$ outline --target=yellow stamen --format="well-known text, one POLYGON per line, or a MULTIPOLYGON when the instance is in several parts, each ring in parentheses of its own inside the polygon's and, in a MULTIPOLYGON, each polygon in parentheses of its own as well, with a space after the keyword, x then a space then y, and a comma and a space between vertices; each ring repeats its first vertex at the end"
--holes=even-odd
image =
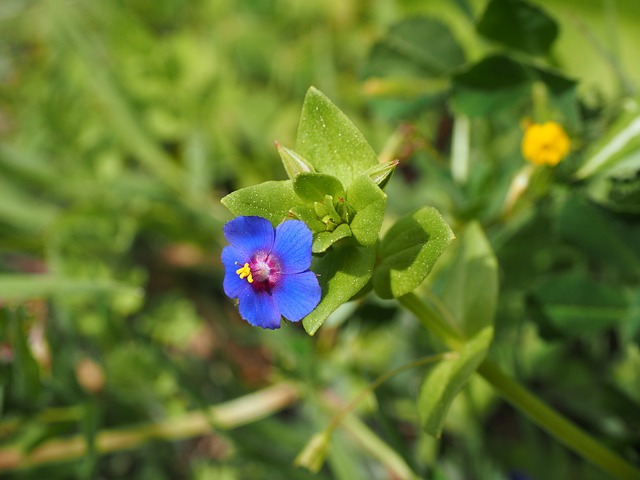
POLYGON ((248 263, 245 263, 244 266, 236 270, 236 274, 238 274, 241 279, 247 278, 248 283, 253 283, 253 279, 251 271, 248 263))

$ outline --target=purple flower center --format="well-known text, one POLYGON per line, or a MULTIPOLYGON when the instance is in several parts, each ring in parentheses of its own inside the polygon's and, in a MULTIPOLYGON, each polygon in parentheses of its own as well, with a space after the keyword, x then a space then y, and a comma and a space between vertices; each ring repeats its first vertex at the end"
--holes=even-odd
POLYGON ((252 287, 256 290, 270 290, 277 282, 281 276, 280 269, 280 263, 276 257, 266 252, 257 252, 252 258, 249 263, 249 267, 253 280, 252 287))

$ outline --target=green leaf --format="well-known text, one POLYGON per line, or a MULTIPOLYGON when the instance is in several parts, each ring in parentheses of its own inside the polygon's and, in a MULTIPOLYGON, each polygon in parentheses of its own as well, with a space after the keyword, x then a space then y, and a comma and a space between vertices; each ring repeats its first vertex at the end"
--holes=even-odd
POLYGON ((314 171, 313 166, 304 158, 294 151, 283 146, 279 142, 275 142, 276 148, 281 158, 284 167, 290 179, 292 180, 301 173, 314 171))
POLYGON ((296 151, 310 162, 318 172, 330 174, 340 179, 343 185, 348 186, 357 177, 371 167, 378 163, 377 156, 362 134, 341 110, 336 107, 323 93, 312 87, 308 90, 303 107, 297 137, 296 151))
POLYGON ((572 199, 565 202, 560 209, 557 221, 557 228, 562 238, 575 245, 594 259, 606 266, 615 266, 631 279, 638 279, 640 275, 640 230, 634 225, 622 220, 589 202, 579 199, 572 199))
POLYGON ((299 205, 290 209, 289 213, 294 217, 306 223, 309 228, 314 232, 322 232, 326 231, 326 225, 320 221, 317 217, 316 211, 313 205, 299 205))
POLYGON ((577 90, 578 82, 564 76, 559 72, 550 69, 546 69, 535 66, 529 66, 540 81, 544 83, 548 90, 551 103, 566 117, 567 123, 575 128, 579 127, 581 121, 578 109, 577 90))
POLYGON ((555 20, 540 8, 524 0, 491 0, 477 26, 477 31, 486 38, 501 44, 506 47, 523 51, 535 55, 540 55, 548 53, 551 46, 559 34, 559 28, 555 20))
POLYGON ((326 195, 331 195, 335 200, 345 197, 344 188, 341 182, 337 178, 327 174, 317 173, 299 173, 293 181, 294 192, 298 195, 299 198, 306 202, 323 202, 326 195))
POLYGON ((595 174, 614 169, 623 163, 638 163, 637 152, 640 148, 640 108, 636 102, 630 102, 627 106, 626 110, 601 138, 599 141, 595 142, 589 147, 584 156, 586 160, 576 174, 576 178, 583 179, 595 174))
POLYGON ((290 180, 284 181, 271 181, 248 187, 233 192, 226 196, 221 200, 222 204, 232 212, 235 216, 248 215, 246 216, 254 215, 263 217, 267 219, 275 226, 281 223, 288 215, 290 209, 302 203, 295 194, 290 180))
POLYGON ((138 289, 115 281, 100 279, 75 279, 62 277, 51 274, 0 274, 0 292, 4 301, 22 301, 28 299, 45 298, 57 295, 102 295, 106 293, 130 293, 139 294, 138 289))
POLYGON ((377 184, 379 188, 384 189, 393 174, 395 168, 399 163, 398 159, 393 161, 386 161, 379 164, 367 170, 366 174, 377 184))
POLYGON ((383 298, 399 297, 415 290, 422 282, 430 272, 438 258, 447 248, 455 237, 449 226, 434 207, 424 207, 423 208, 397 221, 386 234, 379 247, 380 263, 376 269, 373 278, 373 283, 377 294, 383 298))
POLYGON ((322 299, 317 307, 303 321, 303 325, 308 334, 313 335, 331 313, 344 303, 348 301, 366 285, 371 276, 375 259, 375 247, 368 247, 345 246, 341 248, 329 250, 322 258, 315 258, 311 269, 317 274, 322 291, 322 299))
POLYGON ((418 408, 423 428, 429 434, 435 437, 440 436, 446 415, 455 397, 466 384, 485 358, 487 354, 493 335, 493 327, 488 326, 481 330, 462 347, 460 351, 455 353, 451 358, 441 362, 428 372, 422 385, 418 400, 418 408))
POLYGON ((576 336, 594 334, 614 325, 622 323, 629 311, 629 303, 625 295, 621 290, 601 284, 587 278, 582 274, 570 274, 556 277, 537 287, 533 295, 537 311, 541 314, 540 322, 543 322, 543 330, 554 334, 558 333, 568 336, 576 336))
POLYGON ((598 176, 589 182, 588 193, 590 199, 599 204, 606 206, 607 209, 624 213, 640 214, 640 174, 640 150, 629 156, 627 161, 618 165, 622 170, 618 173, 613 170, 598 176), (629 167, 629 170, 623 169, 621 167, 629 167))
POLYGON ((448 275, 443 296, 443 300, 456 322, 457 321, 465 336, 472 337, 478 332, 488 326, 493 325, 498 295, 498 270, 497 261, 490 245, 482 229, 478 223, 474 222, 470 224, 464 233, 459 249, 454 256, 455 260, 448 275))
POLYGON ((350 223, 350 226, 353 236, 360 245, 365 246, 370 246, 376 244, 381 227, 385 210, 387 196, 377 185, 371 177, 365 174, 359 177, 352 183, 347 192, 347 202, 355 211, 354 217, 350 223))
POLYGON ((351 236, 352 234, 350 227, 346 224, 340 224, 334 231, 330 232, 327 231, 316 234, 313 241, 312 248, 312 253, 320 253, 324 252, 335 243, 340 240, 351 236))
POLYGON ((402 20, 391 27, 386 37, 374 46, 370 55, 365 71, 367 76, 404 76, 430 77, 443 75, 462 65, 465 61, 464 53, 460 46, 448 27, 438 20, 426 17, 415 17, 402 20))
POLYGON ((487 115, 518 102, 528 94, 531 81, 530 73, 519 63, 503 55, 494 55, 485 58, 453 78, 453 105, 457 112, 474 117, 487 115))

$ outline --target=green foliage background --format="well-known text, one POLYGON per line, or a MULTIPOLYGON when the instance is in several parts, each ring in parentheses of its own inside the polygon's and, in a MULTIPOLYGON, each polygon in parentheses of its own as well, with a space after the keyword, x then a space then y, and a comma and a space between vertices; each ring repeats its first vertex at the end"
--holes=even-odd
MULTIPOLYGON (((270 333, 248 327, 222 292, 222 226, 231 216, 219 199, 237 189, 287 177, 272 142, 293 146, 303 99, 309 85, 315 85, 347 113, 380 155, 391 152, 403 161, 388 186, 386 232, 398 216, 427 205, 435 206, 461 235, 474 218, 483 222, 498 260, 501 282, 493 356, 546 400, 637 464, 639 454, 640 356, 640 234, 637 207, 637 178, 628 178, 611 194, 607 178, 580 185, 572 178, 590 144, 607 133, 625 98, 632 98, 640 78, 635 46, 640 44, 640 7, 634 2, 564 0, 540 3, 559 21, 560 33, 545 66, 561 67, 564 77, 578 81, 579 103, 567 114, 565 97, 553 107, 577 141, 576 154, 559 167, 552 181, 542 173, 509 222, 499 216, 510 181, 522 166, 519 122, 534 109, 527 101, 508 106, 518 82, 480 93, 481 113, 491 113, 484 103, 494 95, 506 108, 488 120, 472 120, 474 144, 468 181, 460 187, 449 168, 451 109, 443 107, 438 80, 415 81, 416 68, 377 60, 375 46, 389 35, 389 27, 411 15, 431 15, 445 23, 458 47, 437 37, 448 55, 435 57, 440 73, 511 51, 476 34, 474 19, 484 11, 486 1, 358 1, 90 0, 3 0, 0 4, 0 430, 0 469, 11 465, 6 448, 28 452, 52 439, 79 434, 90 447, 82 458, 7 472, 7 479, 118 478, 137 479, 388 478, 391 466, 362 440, 379 436, 419 477, 438 478, 606 478, 598 470, 574 456, 504 404, 477 378, 455 400, 438 441, 422 432, 417 407, 424 371, 410 371, 384 384, 357 412, 371 428, 366 435, 352 426, 334 434, 328 466, 316 477, 290 464, 310 436, 329 421, 335 399, 346 404, 378 374, 434 351, 433 338, 395 304, 368 296, 340 308, 312 338, 295 324, 270 333), (302 401, 290 403, 286 411, 249 424, 174 441, 152 440, 103 456, 94 447, 98 433, 173 418, 239 397, 285 380, 299 386, 302 401), (409 131, 397 146, 398 124, 409 125, 409 131), (401 72, 386 85, 371 82, 401 72)), ((426 285, 456 310, 452 284, 462 285, 466 276, 452 249, 426 285)), ((466 73, 450 78, 462 92, 478 79, 466 73)), ((477 96, 457 97, 453 108, 479 105, 477 96)))

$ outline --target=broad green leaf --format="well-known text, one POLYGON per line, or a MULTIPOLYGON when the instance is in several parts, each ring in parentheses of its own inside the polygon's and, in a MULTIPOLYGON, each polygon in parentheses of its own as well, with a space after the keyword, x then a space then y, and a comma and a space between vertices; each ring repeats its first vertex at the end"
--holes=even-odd
POLYGON ((326 231, 315 234, 313 239, 312 250, 313 253, 320 253, 324 252, 335 243, 340 240, 351 236, 352 234, 350 227, 346 224, 340 224, 334 231, 330 232, 326 231))
POLYGON ((453 104, 456 111, 474 117, 487 115, 505 107, 510 106, 522 99, 528 94, 531 81, 530 73, 519 63, 503 55, 494 55, 485 58, 470 67, 465 71, 453 77, 453 104))
POLYGON ((325 95, 312 87, 308 90, 303 107, 297 137, 296 151, 314 166, 318 172, 330 174, 339 179, 347 188, 353 180, 370 168, 378 163, 376 154, 362 134, 341 110, 332 103, 325 95))
POLYGON ((236 216, 246 215, 247 216, 254 215, 263 217, 269 220, 274 226, 280 224, 288 215, 290 209, 302 203, 295 194, 290 180, 284 181, 271 181, 248 187, 238 190, 227 195, 221 200, 222 204, 232 212, 236 216))
POLYGON ((51 274, 0 274, 0 298, 4 301, 22 301, 28 299, 45 298, 57 295, 73 296, 78 295, 102 295, 106 293, 136 293, 138 289, 125 284, 107 280, 75 279, 62 277, 51 274))
POLYGON ((623 321, 629 312, 629 303, 623 291, 594 281, 587 278, 583 275, 570 274, 553 278, 535 289, 533 296, 535 303, 536 309, 541 315, 542 330, 552 334, 559 334, 569 336, 576 336, 594 334, 623 321))
POLYGON ((403 20, 391 27, 386 37, 374 46, 370 55, 365 71, 367 76, 403 76, 430 77, 443 75, 462 65, 465 60, 463 51, 448 27, 438 20, 426 17, 416 17, 403 20))
POLYGON ((430 272, 437 260, 455 238, 449 226, 434 207, 424 207, 423 208, 397 221, 386 234, 379 247, 380 262, 374 273, 373 282, 376 293, 383 298, 399 297, 415 290, 422 282, 430 272))
POLYGON ((452 402, 485 358, 493 336, 493 327, 487 326, 466 342, 464 346, 450 359, 443 360, 428 372, 422 385, 418 400, 418 408, 423 428, 429 434, 435 437, 440 436, 445 418, 452 402))
POLYGON ((347 192, 347 202, 355 211, 355 215, 353 219, 350 223, 351 232, 358 243, 363 246, 370 246, 376 244, 381 227, 385 210, 387 196, 377 185, 371 177, 365 174, 357 178, 350 186, 347 192))
POLYGON ((305 202, 323 202, 326 195, 332 196, 335 200, 345 197, 344 188, 341 182, 337 178, 327 174, 317 173, 299 173, 293 181, 294 192, 305 202))
POLYGON ((631 162, 640 148, 640 108, 637 102, 631 102, 626 106, 626 110, 601 138, 590 146, 584 155, 586 159, 584 163, 576 173, 577 178, 582 179, 614 168, 621 164, 628 162, 637 164, 637 156, 635 162, 631 162))
POLYGON ((524 0, 491 0, 477 25, 477 31, 486 38, 499 43, 506 47, 523 51, 535 55, 547 54, 559 32, 559 28, 554 19, 536 5, 524 0))
POLYGON ((348 301, 366 285, 371 276, 375 259, 375 247, 368 247, 344 246, 344 247, 327 251, 325 255, 320 258, 315 258, 311 269, 317 274, 322 291, 322 299, 317 307, 303 321, 304 328, 312 336, 331 313, 344 303, 348 301))
POLYGON ((498 277, 497 262, 490 245, 482 229, 478 223, 474 222, 469 225, 463 235, 453 264, 447 278, 443 296, 443 300, 455 320, 461 328, 465 336, 472 337, 479 331, 493 324, 495 315, 498 293, 498 277))

